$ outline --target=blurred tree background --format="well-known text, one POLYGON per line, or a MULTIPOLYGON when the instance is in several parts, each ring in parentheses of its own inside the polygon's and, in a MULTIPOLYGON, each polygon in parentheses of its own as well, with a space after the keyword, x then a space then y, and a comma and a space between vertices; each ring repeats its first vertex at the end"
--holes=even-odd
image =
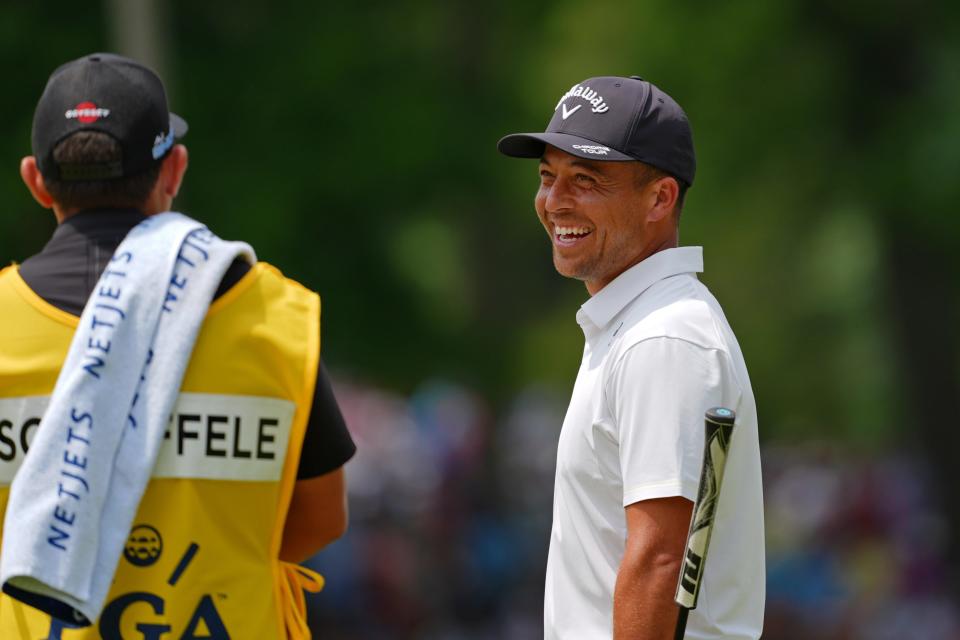
MULTIPOLYGON (((179 208, 205 221, 223 237, 249 239, 260 255, 323 296, 324 357, 339 376, 408 395, 429 379, 447 379, 477 391, 498 413, 521 388, 537 383, 565 395, 572 383, 583 342, 573 314, 587 296, 581 284, 557 277, 531 204, 537 181, 535 163, 499 157, 494 144, 506 132, 543 130, 557 99, 570 85, 592 75, 641 75, 674 95, 693 121, 699 169, 683 215, 681 243, 706 246, 705 280, 723 304, 750 366, 766 445, 790 448, 824 442, 860 457, 901 450, 919 452, 931 475, 929 497, 956 536, 960 529, 960 502, 952 490, 952 466, 960 446, 955 405, 960 395, 960 241, 960 4, 933 0, 733 2, 503 2, 359 0, 353 3, 152 0, 135 3, 6 0, 0 7, 0 47, 6 79, 0 133, 0 186, 5 210, 0 219, 0 260, 19 261, 41 248, 55 223, 30 200, 17 175, 17 161, 29 151, 32 110, 50 72, 61 62, 95 50, 141 52, 165 72, 173 110, 188 119, 191 163, 179 208), (134 38, 122 23, 125 3, 152 11, 148 29, 134 38)), ((960 558, 947 554, 954 587, 960 558)))

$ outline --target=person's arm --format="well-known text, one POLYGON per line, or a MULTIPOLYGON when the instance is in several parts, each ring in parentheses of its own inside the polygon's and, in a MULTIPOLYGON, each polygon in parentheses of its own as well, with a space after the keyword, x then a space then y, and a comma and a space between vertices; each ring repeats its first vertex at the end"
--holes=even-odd
POLYGON ((674 598, 693 505, 689 500, 681 497, 670 497, 637 502, 626 506, 627 540, 615 587, 613 620, 614 624, 613 640, 673 640, 678 613, 674 598))
POLYGON ((303 443, 297 476, 284 530, 280 554, 281 560, 297 563, 304 561, 325 546, 345 533, 348 519, 346 487, 343 465, 355 454, 356 447, 350 435, 333 392, 328 373, 321 360, 310 413, 303 443))
POLYGON ((322 548, 343 535, 347 527, 348 515, 344 472, 342 467, 325 474, 296 482, 284 529, 280 555, 280 559, 288 562, 299 563, 309 558, 322 548))
POLYGON ((614 639, 619 640, 672 640, 679 611, 673 601, 694 500, 696 496, 703 451, 703 411, 712 406, 721 406, 732 394, 720 352, 681 338, 661 337, 632 344, 616 362, 606 387, 606 397, 617 431, 623 487, 623 500, 626 530, 624 551, 614 593, 614 639))

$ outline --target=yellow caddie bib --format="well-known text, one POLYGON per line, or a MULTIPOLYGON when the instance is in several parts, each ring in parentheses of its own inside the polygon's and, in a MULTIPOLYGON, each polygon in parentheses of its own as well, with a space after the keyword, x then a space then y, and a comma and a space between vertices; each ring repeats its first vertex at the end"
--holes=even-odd
MULTIPOLYGON (((265 263, 258 263, 231 289, 212 304, 201 328, 153 475, 138 510, 104 610, 93 626, 75 630, 13 599, 0 594, 0 638, 7 640, 90 640, 297 639, 309 637, 296 606, 303 596, 297 584, 308 585, 309 580, 278 560, 282 532, 295 480, 319 362, 319 297, 265 263)), ((11 482, 40 423, 79 319, 44 302, 26 285, 13 266, 0 271, 0 514, 5 512, 11 482)), ((7 532, 0 517, 0 545, 7 532)))

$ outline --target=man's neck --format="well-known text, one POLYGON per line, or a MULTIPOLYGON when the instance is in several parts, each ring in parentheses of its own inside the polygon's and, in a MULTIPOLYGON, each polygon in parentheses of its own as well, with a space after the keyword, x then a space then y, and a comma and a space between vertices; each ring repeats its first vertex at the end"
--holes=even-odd
POLYGON ((148 215, 143 212, 142 207, 135 207, 115 205, 109 205, 81 208, 64 209, 54 202, 53 211, 58 225, 76 216, 90 212, 119 211, 135 213, 144 216, 148 215))
POLYGON ((678 247, 678 236, 675 234, 665 238, 657 244, 648 246, 631 261, 615 272, 601 279, 592 281, 585 281, 584 283, 590 296, 594 296, 608 284, 614 280, 620 275, 649 257, 657 253, 669 249, 678 247))

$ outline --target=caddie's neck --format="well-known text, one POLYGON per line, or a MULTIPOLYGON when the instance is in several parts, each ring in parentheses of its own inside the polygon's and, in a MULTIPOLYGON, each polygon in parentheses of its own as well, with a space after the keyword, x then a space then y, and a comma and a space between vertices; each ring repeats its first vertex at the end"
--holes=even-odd
MULTIPOLYGON (((154 215, 171 209, 173 201, 179 192, 188 164, 187 148, 179 144, 173 147, 161 163, 157 180, 144 202, 140 206, 130 207, 130 203, 102 203, 103 208, 134 208, 140 210, 146 216, 154 215)), ((28 156, 21 159, 20 170, 21 178, 36 202, 44 208, 52 210, 58 225, 86 207, 68 207, 56 201, 47 188, 34 156, 28 156)))

